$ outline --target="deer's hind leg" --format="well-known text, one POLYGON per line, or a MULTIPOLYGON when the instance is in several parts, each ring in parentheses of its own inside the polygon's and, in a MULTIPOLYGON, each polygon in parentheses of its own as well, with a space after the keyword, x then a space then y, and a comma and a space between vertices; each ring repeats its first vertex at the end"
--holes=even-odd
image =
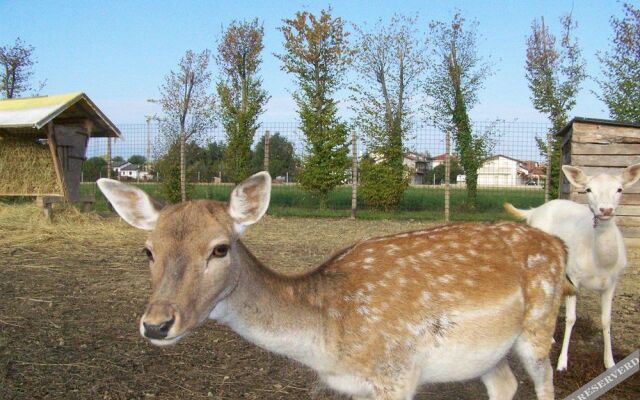
POLYGON ((512 372, 507 360, 505 358, 496 365, 493 369, 482 376, 482 380, 487 390, 490 400, 511 400, 517 391, 517 381, 512 372))

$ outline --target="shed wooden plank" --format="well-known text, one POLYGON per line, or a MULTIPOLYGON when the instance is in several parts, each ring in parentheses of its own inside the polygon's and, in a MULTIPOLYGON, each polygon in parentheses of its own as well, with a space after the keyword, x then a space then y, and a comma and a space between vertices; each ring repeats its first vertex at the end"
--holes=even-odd
POLYGON ((628 144, 605 144, 583 143, 574 143, 571 150, 573 155, 636 155, 640 154, 640 143, 628 144))
POLYGON ((617 216, 616 218, 616 222, 618 226, 631 226, 640 227, 640 216, 617 216))
POLYGON ((619 215, 628 215, 632 216, 636 215, 640 215, 640 205, 621 205, 617 207, 616 213, 619 215))
POLYGON ((620 228, 622 232, 622 233, 625 238, 640 238, 640 227, 632 226, 633 227, 624 226, 620 228))
POLYGON ((576 166, 611 167, 621 167, 626 168, 626 167, 640 162, 640 153, 632 155, 575 155, 577 154, 572 155, 572 165, 576 166))
POLYGON ((573 124, 572 135, 572 141, 575 143, 640 143, 640 129, 632 127, 621 127, 588 123, 581 123, 577 122, 573 124))

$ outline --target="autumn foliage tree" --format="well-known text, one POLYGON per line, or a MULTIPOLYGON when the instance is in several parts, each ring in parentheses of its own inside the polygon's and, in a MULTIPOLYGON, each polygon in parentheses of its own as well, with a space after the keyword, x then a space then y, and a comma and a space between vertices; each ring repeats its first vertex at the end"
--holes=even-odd
POLYGON ((404 141, 409 130, 415 106, 412 102, 417 91, 420 77, 426 66, 424 39, 417 30, 417 17, 395 16, 387 26, 379 22, 370 32, 358 27, 358 37, 354 62, 355 69, 360 81, 352 86, 356 126, 365 134, 368 141, 368 148, 372 157, 364 159, 361 165, 361 193, 370 206, 387 210, 395 208, 401 200, 409 181, 409 176, 403 164, 404 141))
POLYGON ((351 54, 343 19, 332 17, 330 9, 321 11, 319 17, 306 11, 297 13, 292 19, 285 19, 279 30, 283 33, 285 53, 276 55, 282 62, 282 69, 295 77, 297 88, 293 95, 301 122, 301 129, 305 135, 307 154, 304 158, 299 180, 303 188, 319 197, 321 206, 325 206, 329 192, 344 181, 349 163, 348 150, 348 130, 346 124, 337 117, 337 102, 333 97, 336 91, 342 87, 346 71, 351 59, 351 54))
POLYGON ((531 27, 531 34, 527 39, 526 64, 526 77, 529 83, 533 105, 537 110, 546 115, 551 123, 548 142, 543 138, 536 138, 541 152, 548 160, 547 183, 545 189, 549 193, 545 197, 553 199, 557 197, 559 188, 561 139, 555 136, 568 122, 568 113, 576 105, 576 96, 586 76, 585 69, 585 63, 581 55, 581 51, 573 35, 573 31, 577 26, 571 15, 567 15, 561 18, 562 31, 560 41, 550 32, 543 18, 533 20, 531 27))
POLYGON ((218 52, 217 61, 220 71, 220 80, 217 85, 217 91, 219 99, 219 117, 226 133, 227 139, 227 146, 225 156, 225 169, 228 177, 237 183, 249 176, 251 172, 251 146, 256 131, 259 127, 258 118, 263 112, 269 97, 262 87, 262 80, 258 75, 263 47, 264 29, 255 18, 252 22, 232 22, 226 29, 218 45, 218 52))
POLYGON ((640 10, 629 3, 624 3, 624 18, 610 18, 614 33, 611 50, 597 55, 601 65, 602 74, 604 78, 598 81, 602 93, 600 97, 608 107, 611 117, 617 120, 636 123, 640 123, 640 10))

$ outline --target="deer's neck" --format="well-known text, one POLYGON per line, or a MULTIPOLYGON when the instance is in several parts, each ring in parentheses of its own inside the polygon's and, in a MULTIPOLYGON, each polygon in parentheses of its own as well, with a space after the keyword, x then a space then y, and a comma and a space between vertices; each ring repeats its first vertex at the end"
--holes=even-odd
POLYGON ((624 253, 624 245, 622 237, 618 227, 617 226, 614 217, 608 220, 600 220, 594 230, 594 255, 597 261, 600 265, 609 267, 616 263, 621 253, 621 249, 624 253))
POLYGON ((325 347, 323 323, 326 298, 326 288, 331 285, 323 275, 318 273, 307 276, 294 278, 282 276, 265 267, 239 241, 238 248, 239 263, 236 287, 230 294, 219 302, 211 313, 210 317, 228 326, 246 339, 270 351, 284 355, 317 369, 322 369, 328 360, 324 351, 325 347))

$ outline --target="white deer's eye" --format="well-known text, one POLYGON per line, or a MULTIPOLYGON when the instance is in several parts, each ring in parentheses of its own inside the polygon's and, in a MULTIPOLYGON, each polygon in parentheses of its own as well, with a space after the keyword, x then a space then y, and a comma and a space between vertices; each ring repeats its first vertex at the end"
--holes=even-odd
POLYGON ((592 192, 591 191, 591 189, 590 188, 586 188, 585 192, 586 191, 588 193, 592 192))
POLYGON ((624 190, 622 188, 618 188, 617 191, 619 193, 620 193, 624 190))

